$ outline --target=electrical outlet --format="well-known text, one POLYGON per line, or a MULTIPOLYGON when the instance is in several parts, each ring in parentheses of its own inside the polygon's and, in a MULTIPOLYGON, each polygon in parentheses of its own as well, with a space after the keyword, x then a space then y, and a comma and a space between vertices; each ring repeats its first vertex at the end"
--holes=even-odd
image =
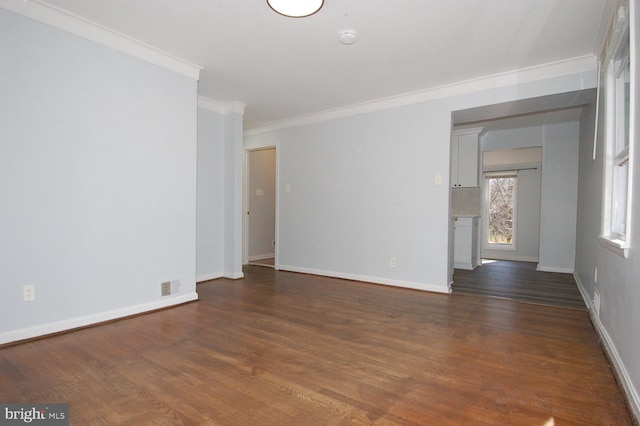
POLYGON ((24 285, 23 288, 23 301, 34 301, 35 299, 35 286, 33 285, 24 285))
POLYGON ((396 258, 394 257, 390 257, 389 262, 389 267, 392 268, 396 268, 396 258))
POLYGON ((434 180, 434 185, 439 186, 443 185, 442 184, 442 176, 440 175, 435 175, 434 180))

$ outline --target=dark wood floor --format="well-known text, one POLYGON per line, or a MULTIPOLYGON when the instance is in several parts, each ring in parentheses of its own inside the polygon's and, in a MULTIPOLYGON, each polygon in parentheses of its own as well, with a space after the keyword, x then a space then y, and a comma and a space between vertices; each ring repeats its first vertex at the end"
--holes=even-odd
POLYGON ((525 302, 585 310, 586 306, 572 274, 536 271, 536 263, 498 260, 485 263, 472 271, 459 269, 454 270, 454 282, 452 287, 453 293, 461 293, 496 297, 525 302))
POLYGON ((278 271, 250 265, 240 281, 221 279, 197 285, 201 301, 138 317, 0 349, 0 402, 69 402, 72 425, 111 424, 329 425, 344 424, 413 425, 631 425, 626 406, 586 312, 489 298, 431 293, 278 271))

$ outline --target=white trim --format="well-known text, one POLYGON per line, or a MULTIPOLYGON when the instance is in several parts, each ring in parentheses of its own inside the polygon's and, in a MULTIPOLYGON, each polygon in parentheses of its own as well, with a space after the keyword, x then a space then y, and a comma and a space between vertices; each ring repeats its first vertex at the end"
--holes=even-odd
POLYGON ((485 127, 474 127, 476 128, 471 128, 455 129, 451 131, 451 135, 454 136, 459 136, 471 134, 474 134, 479 136, 483 131, 485 127))
POLYGON ((568 268, 556 267, 546 266, 538 264, 536 268, 537 271, 547 272, 562 273, 568 273, 572 274, 576 271, 575 270, 574 268, 568 268))
POLYGON ((409 105, 481 91, 511 86, 521 86, 527 83, 551 78, 577 74, 585 74, 580 77, 580 89, 595 88, 597 83, 596 75, 597 61, 596 57, 591 54, 584 56, 507 72, 418 91, 324 111, 269 123, 250 129, 245 129, 244 135, 252 135, 287 128, 316 123, 324 121, 392 108, 409 105))
POLYGON ((154 302, 136 305, 128 307, 70 319, 61 321, 12 331, 0 333, 0 344, 8 343, 47 335, 75 329, 130 316, 186 303, 191 301, 198 300, 198 296, 196 292, 191 293, 174 297, 168 297, 154 302))
POLYGON ((628 254, 629 248, 626 242, 621 240, 612 238, 605 236, 599 236, 600 245, 625 258, 628 258, 628 254))
POLYGON ((487 251, 483 250, 481 255, 482 259, 493 260, 502 260, 515 261, 536 263, 539 262, 539 257, 535 256, 526 256, 514 254, 508 251, 493 250, 489 249, 487 251))
POLYGON ((225 104, 225 110, 224 114, 228 114, 235 113, 242 115, 244 115, 244 110, 246 106, 246 105, 240 102, 236 101, 232 101, 225 104))
POLYGON ((236 101, 226 103, 222 103, 202 96, 198 96, 197 101, 198 107, 207 110, 223 115, 226 115, 232 113, 236 113, 244 115, 244 109, 246 105, 236 101))
POLYGON ((196 277, 196 283, 199 283, 211 280, 218 279, 224 277, 224 273, 220 272, 218 273, 207 274, 196 277))
POLYGON ((454 269, 460 269, 471 270, 475 269, 475 268, 480 265, 474 265, 470 262, 455 262, 454 260, 454 269))
POLYGON ((275 251, 274 253, 258 255, 250 256, 248 258, 249 261, 264 260, 264 259, 275 258, 275 251))
POLYGON ((450 285, 441 286, 439 285, 414 282, 388 279, 384 278, 345 273, 340 272, 299 267, 287 265, 278 265, 278 270, 324 276, 350 280, 368 283, 387 285, 397 287, 407 288, 426 291, 442 293, 451 293, 450 285))
POLYGON ((594 309, 593 302, 587 292, 583 285, 577 272, 573 271, 573 276, 584 302, 585 302, 585 305, 589 311, 595 311, 594 309))
POLYGON ((40 0, 0 0, 0 7, 10 11, 35 20, 86 39, 117 50, 193 79, 198 81, 200 71, 203 67, 171 54, 104 26, 40 0))
POLYGON ((244 278, 244 274, 241 272, 233 273, 235 272, 225 272, 223 275, 224 278, 233 279, 239 279, 244 278))
POLYGON ((595 315, 595 311, 591 304, 589 312, 591 320, 607 355, 616 372, 618 380, 622 386, 626 398, 635 418, 640 420, 640 397, 634 386, 633 382, 618 352, 614 343, 598 316, 595 315))
POLYGON ((640 397, 634 386, 633 382, 611 338, 599 318, 592 300, 586 291, 577 273, 574 273, 574 278, 576 282, 588 309, 591 321, 605 351, 614 369, 619 382, 622 386, 623 392, 636 420, 640 418, 640 397))

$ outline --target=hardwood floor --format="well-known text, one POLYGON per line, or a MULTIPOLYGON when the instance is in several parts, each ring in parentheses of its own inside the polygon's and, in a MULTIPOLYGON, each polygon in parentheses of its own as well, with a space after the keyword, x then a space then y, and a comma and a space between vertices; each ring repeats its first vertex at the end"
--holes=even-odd
POLYGON ((458 294, 445 295, 279 271, 249 265, 242 280, 219 279, 197 285, 201 301, 158 312, 0 349, 0 402, 69 402, 71 424, 83 425, 104 424, 332 425, 341 424, 412 425, 629 425, 632 420, 586 312, 458 294))
POLYGON ((557 273, 536 271, 536 263, 498 260, 485 263, 472 271, 459 269, 454 270, 454 282, 452 288, 454 293, 461 293, 496 297, 525 302, 569 308, 586 310, 586 305, 572 275, 567 273, 557 273))

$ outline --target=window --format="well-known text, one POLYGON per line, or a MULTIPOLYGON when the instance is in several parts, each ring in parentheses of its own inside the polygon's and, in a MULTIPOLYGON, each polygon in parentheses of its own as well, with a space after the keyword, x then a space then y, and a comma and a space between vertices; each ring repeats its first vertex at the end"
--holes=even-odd
POLYGON ((630 210, 631 205, 629 184, 631 177, 630 163, 631 149, 630 138, 632 125, 631 78, 631 67, 629 29, 625 6, 621 6, 617 12, 615 22, 608 39, 603 66, 605 70, 606 118, 605 151, 604 193, 602 234, 601 239, 608 247, 626 257, 628 245, 630 210))
POLYGON ((485 179, 486 185, 485 189, 487 217, 485 233, 486 237, 484 247, 491 249, 509 249, 514 250, 516 237, 516 205, 517 183, 517 176, 516 172, 498 172, 494 173, 485 173, 485 179))

